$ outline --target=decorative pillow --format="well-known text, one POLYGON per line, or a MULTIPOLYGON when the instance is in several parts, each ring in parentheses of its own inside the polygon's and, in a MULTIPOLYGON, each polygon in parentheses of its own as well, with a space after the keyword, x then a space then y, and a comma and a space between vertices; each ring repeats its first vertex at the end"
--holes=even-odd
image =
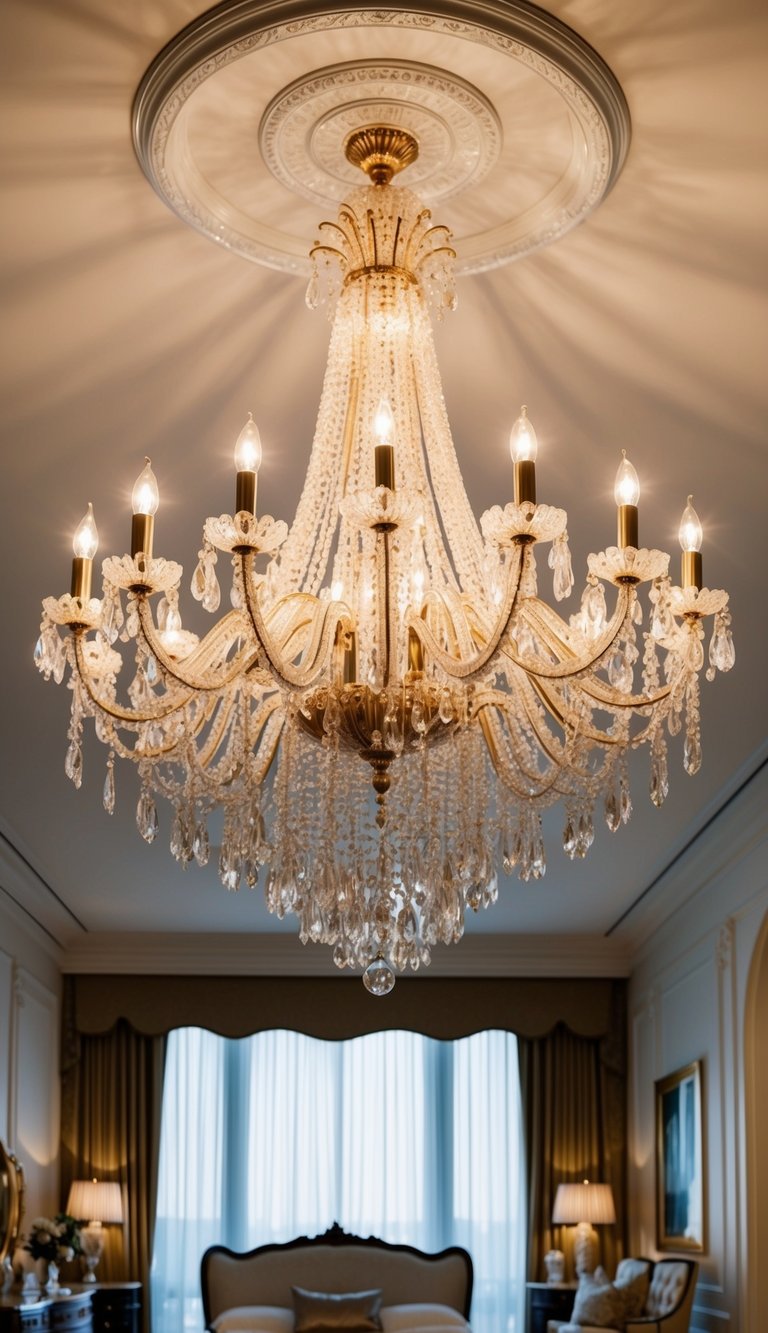
POLYGON ((627 1319, 643 1314, 650 1284, 650 1265, 646 1260, 625 1259, 620 1262, 614 1281, 615 1287, 624 1293, 625 1305, 625 1315, 627 1319))
POLYGON ((212 1328, 218 1333, 293 1333, 294 1325, 294 1317, 292 1311, 284 1307, 264 1306, 233 1307, 219 1315, 212 1323, 212 1328))
POLYGON ((328 1330, 345 1330, 357 1333, 375 1333, 383 1328, 380 1315, 382 1296, 381 1289, 350 1293, 325 1293, 309 1291, 292 1286, 295 1318, 294 1333, 324 1333, 328 1330))
POLYGON ((455 1309, 446 1305, 422 1302, 388 1306, 381 1309, 381 1320, 384 1333, 406 1333, 407 1330, 440 1328, 467 1329, 467 1324, 463 1316, 455 1309))
POLYGON ((581 1274, 571 1317, 574 1323, 601 1328, 623 1328, 625 1320, 625 1294, 607 1280, 601 1269, 593 1275, 581 1274))

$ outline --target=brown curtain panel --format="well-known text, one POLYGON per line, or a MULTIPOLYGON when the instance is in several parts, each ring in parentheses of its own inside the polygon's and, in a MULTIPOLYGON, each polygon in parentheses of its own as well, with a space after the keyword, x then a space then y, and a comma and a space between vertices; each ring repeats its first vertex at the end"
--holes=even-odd
POLYGON ((62 1202, 65 1207, 71 1180, 93 1178, 121 1183, 125 1224, 106 1228, 106 1245, 97 1273, 102 1280, 141 1280, 143 1287, 144 1333, 149 1331, 149 1279, 156 1204, 161 1108, 166 1037, 140 1035, 121 1019, 109 1033, 95 1036, 81 1035, 66 1027, 66 1003, 62 1079, 62 1202))
POLYGON ((596 1228, 600 1241, 601 1261, 612 1275, 626 1248, 626 1084, 623 1004, 619 1006, 613 1032, 602 1038, 586 1038, 574 1034, 561 1022, 547 1037, 518 1039, 528 1184, 528 1277, 532 1282, 545 1280, 544 1256, 551 1247, 565 1252, 567 1272, 573 1273, 573 1227, 553 1227, 551 1220, 557 1185, 585 1179, 612 1185, 618 1224, 596 1228))

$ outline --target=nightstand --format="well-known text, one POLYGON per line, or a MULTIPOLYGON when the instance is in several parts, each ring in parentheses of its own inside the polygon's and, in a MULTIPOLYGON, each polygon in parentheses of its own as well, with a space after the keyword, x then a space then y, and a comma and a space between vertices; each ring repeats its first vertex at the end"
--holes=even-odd
POLYGON ((94 1289, 92 1310, 93 1316, 93 1333, 140 1333, 142 1302, 142 1284, 136 1281, 98 1283, 94 1289))
POLYGON ((527 1333, 547 1333, 547 1324, 550 1319, 568 1321, 572 1312, 577 1288, 577 1283, 543 1283, 527 1282, 527 1333))

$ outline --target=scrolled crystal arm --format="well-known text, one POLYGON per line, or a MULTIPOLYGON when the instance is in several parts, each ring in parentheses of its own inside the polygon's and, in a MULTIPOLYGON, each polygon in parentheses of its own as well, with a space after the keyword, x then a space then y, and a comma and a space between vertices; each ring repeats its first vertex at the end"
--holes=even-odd
POLYGON ((93 684, 84 651, 84 632, 74 629, 75 663, 78 677, 82 683, 91 701, 100 712, 117 721, 133 724, 151 722, 159 722, 184 708, 194 696, 194 690, 187 688, 180 694, 167 696, 158 702, 158 706, 152 709, 140 710, 125 707, 100 695, 93 684))
MULTIPOLYGON (((539 608, 547 605, 527 598, 521 607, 521 615, 542 640, 561 660, 554 664, 537 661, 533 664, 519 657, 509 645, 505 644, 503 650, 505 656, 527 674, 550 680, 560 680, 572 678, 594 668, 610 649, 618 636, 625 622, 633 594, 630 587, 621 584, 618 590, 617 604, 612 618, 605 630, 588 653, 579 657, 562 636, 554 632, 552 626, 539 614, 539 608)), ((556 618, 550 607, 546 608, 549 617, 556 618)))
POLYGON ((226 670, 220 670, 214 675, 210 668, 217 655, 215 649, 245 634, 247 627, 246 618, 239 612, 233 611, 224 616, 182 664, 168 654, 159 632, 155 628, 149 604, 145 596, 139 596, 139 622, 142 636, 147 646, 166 674, 180 684, 194 691, 207 692, 218 692, 249 670, 249 660, 255 657, 254 650, 242 650, 227 662, 226 670))
POLYGON ((497 657, 503 650, 501 645, 510 628, 516 608, 523 570, 527 558, 528 546, 517 546, 509 567, 505 598, 496 626, 482 650, 470 659, 456 658, 442 648, 425 621, 413 613, 407 620, 408 629, 415 633, 429 657, 452 679, 469 684, 488 674, 492 669, 497 657))
POLYGON ((246 552, 240 556, 246 607, 254 636, 267 670, 278 687, 290 693, 302 692, 316 684, 328 670, 337 641, 338 632, 348 633, 355 627, 348 609, 343 603, 332 602, 324 603, 315 598, 315 612, 310 623, 310 638, 303 651, 303 665, 295 666, 283 659, 269 631, 253 590, 254 553, 246 552))

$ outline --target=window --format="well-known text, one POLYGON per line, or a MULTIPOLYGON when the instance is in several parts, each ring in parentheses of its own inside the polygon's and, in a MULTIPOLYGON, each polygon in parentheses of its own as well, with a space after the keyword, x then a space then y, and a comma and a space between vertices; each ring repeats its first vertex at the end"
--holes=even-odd
POLYGON ((285 1031, 269 1031, 235 1042, 198 1029, 183 1029, 170 1034, 165 1079, 152 1288, 154 1333, 183 1333, 203 1327, 198 1264, 207 1245, 223 1243, 236 1250, 321 1232, 337 1220, 345 1230, 434 1251, 456 1243, 470 1250, 476 1272, 471 1322, 476 1333, 523 1333, 525 1219, 516 1038, 504 1032, 485 1032, 454 1042, 441 1042, 408 1032, 383 1032, 344 1042, 328 1042, 285 1031))

